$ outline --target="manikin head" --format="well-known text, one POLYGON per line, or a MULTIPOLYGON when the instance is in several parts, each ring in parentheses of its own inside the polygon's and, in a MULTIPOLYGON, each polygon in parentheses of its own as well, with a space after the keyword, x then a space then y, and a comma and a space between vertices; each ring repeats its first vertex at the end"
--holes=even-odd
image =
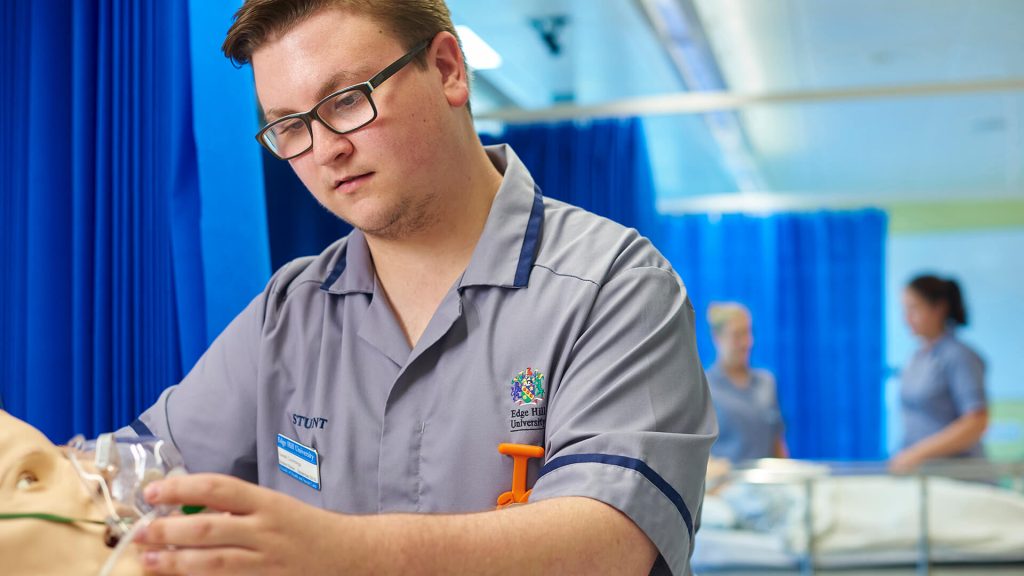
MULTIPOLYGON (((36 429, 0 410, 0 514, 23 513, 46 513, 74 519, 104 520, 105 512, 88 492, 65 454, 36 429)), ((99 573, 113 550, 105 542, 105 526, 79 522, 67 524, 38 519, 0 519, 0 564, 5 575, 60 576, 93 576, 99 573)), ((142 570, 134 551, 129 551, 118 563, 113 573, 118 576, 141 575, 142 570)))

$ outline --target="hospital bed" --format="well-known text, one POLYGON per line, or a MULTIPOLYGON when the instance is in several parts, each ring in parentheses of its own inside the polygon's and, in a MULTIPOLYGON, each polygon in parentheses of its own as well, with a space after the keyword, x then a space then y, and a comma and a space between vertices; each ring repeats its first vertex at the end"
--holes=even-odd
POLYGON ((784 460, 758 460, 733 469, 717 479, 709 479, 692 565, 699 574, 857 574, 1024 574, 1024 462, 996 463, 987 461, 951 460, 929 463, 912 475, 889 475, 884 463, 839 463, 784 460))

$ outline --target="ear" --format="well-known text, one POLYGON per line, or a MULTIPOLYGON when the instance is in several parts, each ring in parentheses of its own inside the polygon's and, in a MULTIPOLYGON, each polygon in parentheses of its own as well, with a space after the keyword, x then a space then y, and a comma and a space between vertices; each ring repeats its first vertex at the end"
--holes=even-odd
POLYGON ((461 107, 467 104, 469 97, 469 83, 467 70, 460 47, 455 36, 448 32, 441 32, 435 37, 431 51, 432 62, 439 70, 445 96, 450 105, 454 107, 461 107))

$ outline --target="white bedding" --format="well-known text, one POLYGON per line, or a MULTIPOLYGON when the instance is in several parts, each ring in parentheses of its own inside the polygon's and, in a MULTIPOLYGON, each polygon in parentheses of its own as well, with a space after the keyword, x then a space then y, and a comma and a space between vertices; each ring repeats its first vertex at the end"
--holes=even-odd
MULTIPOLYGON (((918 558, 920 486, 916 477, 859 476, 818 479, 814 486, 814 547, 816 563, 821 566, 858 566, 916 562, 918 558)), ((705 500, 693 563, 697 567, 749 566, 780 567, 796 565, 806 549, 805 492, 801 485, 736 484, 705 500)), ((1024 561, 1024 495, 998 487, 938 478, 928 479, 930 550, 934 562, 1024 561)))

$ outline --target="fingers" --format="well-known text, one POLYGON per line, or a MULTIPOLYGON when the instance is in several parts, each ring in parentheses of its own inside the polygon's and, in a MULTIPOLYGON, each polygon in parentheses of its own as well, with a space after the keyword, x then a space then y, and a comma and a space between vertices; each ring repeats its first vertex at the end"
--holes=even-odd
POLYGON ((239 548, 219 548, 215 549, 148 550, 142 556, 142 563, 148 574, 165 575, 193 575, 211 576, 223 574, 254 574, 263 566, 262 559, 256 552, 239 548))
POLYGON ((909 462, 905 459, 899 458, 895 458, 889 462, 888 468, 890 473, 899 474, 906 474, 912 472, 916 467, 913 463, 909 462))
POLYGON ((196 548, 231 547, 256 548, 256 532, 253 528, 253 522, 246 517, 207 513, 187 516, 172 516, 156 520, 145 529, 136 539, 137 543, 149 546, 170 546, 196 548))
POLYGON ((205 506, 211 509, 238 514, 251 514, 273 493, 259 488, 247 482, 224 475, 212 474, 194 474, 168 478, 158 482, 154 482, 147 486, 144 495, 149 504, 187 505, 205 506))
POLYGON ((185 574, 196 575, 251 574, 265 565, 264 551, 260 544, 260 509, 275 507, 268 502, 275 497, 274 493, 237 479, 217 474, 199 474, 169 478, 150 484, 145 490, 145 498, 150 504, 185 505, 196 505, 228 513, 206 513, 190 515, 174 515, 154 520, 137 538, 137 543, 148 548, 141 558, 148 574, 185 574))

